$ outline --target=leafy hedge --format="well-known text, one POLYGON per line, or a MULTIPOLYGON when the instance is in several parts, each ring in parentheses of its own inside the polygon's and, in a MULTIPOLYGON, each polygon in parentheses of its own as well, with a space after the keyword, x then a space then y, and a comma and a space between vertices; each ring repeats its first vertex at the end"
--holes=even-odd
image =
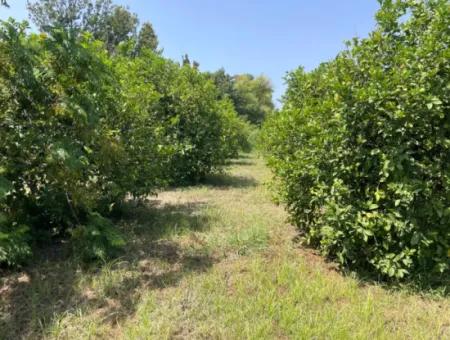
POLYGON ((214 85, 199 71, 187 66, 182 67, 149 51, 142 51, 139 57, 133 57, 126 45, 114 56, 109 55, 101 42, 93 41, 91 36, 54 28, 49 34, 26 34, 26 25, 10 21, 1 23, 0 30, 0 214, 0 262, 15 266, 29 256, 34 242, 68 234, 72 235, 75 247, 84 258, 104 258, 122 246, 123 241, 112 223, 105 217, 128 196, 143 198, 169 183, 196 180, 216 169, 238 151, 239 121, 233 107, 219 100, 214 85))
POLYGON ((280 198, 285 201, 293 220, 303 232, 307 241, 338 260, 341 264, 368 270, 382 276, 400 278, 417 274, 447 275, 449 270, 450 207, 450 7, 446 0, 412 1, 385 1, 377 15, 378 27, 368 38, 349 43, 349 48, 332 61, 308 73, 301 68, 288 76, 283 110, 271 117, 264 127, 263 136, 270 166, 273 170, 280 189, 280 198))
MULTIPOLYGON (((163 155, 157 163, 162 171, 157 177, 170 184, 183 184, 196 182, 223 165, 226 159, 236 156, 239 150, 245 149, 247 138, 245 121, 238 117, 233 105, 229 100, 219 99, 218 90, 207 75, 188 65, 181 66, 150 51, 143 53, 138 58, 128 58, 129 51, 124 50, 121 57, 116 58, 114 62, 117 75, 120 77, 124 94, 127 98, 127 103, 132 103, 132 112, 149 120, 149 124, 158 128, 151 132, 159 137, 152 146, 157 146, 163 155)), ((147 153, 139 151, 140 155, 145 159, 147 153)), ((134 141, 130 145, 136 146, 141 144, 134 141)), ((149 173, 155 173, 155 169, 149 173)))

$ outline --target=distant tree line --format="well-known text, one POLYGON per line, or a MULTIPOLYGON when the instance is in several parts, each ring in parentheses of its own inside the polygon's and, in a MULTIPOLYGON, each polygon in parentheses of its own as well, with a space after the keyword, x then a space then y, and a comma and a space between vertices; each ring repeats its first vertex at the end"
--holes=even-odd
POLYGON ((263 75, 256 77, 250 74, 246 74, 230 76, 223 68, 213 73, 209 73, 210 78, 213 80, 219 90, 222 97, 231 99, 238 113, 250 121, 251 123, 259 125, 263 122, 266 116, 274 110, 272 98, 273 89, 269 79, 263 75))

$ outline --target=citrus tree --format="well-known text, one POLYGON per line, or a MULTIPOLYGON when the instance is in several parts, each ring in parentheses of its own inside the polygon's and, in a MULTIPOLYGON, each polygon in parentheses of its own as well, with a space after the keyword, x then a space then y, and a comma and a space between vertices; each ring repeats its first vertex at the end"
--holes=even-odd
POLYGON ((306 240, 345 265, 365 269, 383 276, 399 278, 424 273, 443 278, 449 269, 450 209, 450 80, 450 7, 446 0, 414 1, 386 1, 381 1, 381 9, 377 14, 378 27, 367 39, 354 39, 336 59, 308 73, 300 69, 290 74, 282 112, 271 117, 265 127, 264 136, 268 151, 269 164, 273 169, 280 187, 281 198, 286 202, 293 220, 303 232, 306 240))

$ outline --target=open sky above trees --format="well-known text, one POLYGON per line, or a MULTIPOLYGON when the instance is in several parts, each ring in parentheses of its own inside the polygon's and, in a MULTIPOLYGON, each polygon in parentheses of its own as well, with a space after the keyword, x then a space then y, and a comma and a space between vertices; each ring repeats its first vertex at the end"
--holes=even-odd
MULTIPOLYGON (((344 41, 354 36, 365 37, 374 27, 374 14, 379 6, 377 0, 344 0, 339 2, 332 0, 304 1, 288 0, 275 3, 270 0, 251 0, 247 1, 231 0, 223 2, 200 0, 173 0, 169 1, 161 0, 140 1, 136 0, 123 0, 114 2, 128 7, 138 15, 141 23, 150 21, 155 29, 165 56, 180 61, 182 56, 187 53, 194 60, 199 61, 202 71, 214 71, 222 67, 230 74, 250 73, 257 75, 263 73, 271 79, 274 87, 274 99, 279 99, 284 91, 283 78, 286 72, 294 69, 299 65, 304 65, 307 70, 313 69, 321 62, 331 59, 343 49, 344 41)), ((0 20, 11 16, 17 19, 27 19, 26 0, 9 0, 10 8, 0 8, 0 20)))

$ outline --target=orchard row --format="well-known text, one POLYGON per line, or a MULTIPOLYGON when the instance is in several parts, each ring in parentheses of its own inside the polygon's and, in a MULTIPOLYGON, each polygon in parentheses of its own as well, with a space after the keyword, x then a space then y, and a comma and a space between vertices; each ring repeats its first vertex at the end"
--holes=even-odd
POLYGON ((377 15, 378 27, 365 39, 356 39, 349 43, 349 47, 334 60, 323 64, 310 73, 300 69, 290 74, 282 111, 273 115, 265 125, 263 135, 270 165, 279 184, 280 199, 286 203, 293 221, 301 229, 305 240, 347 267, 363 269, 380 277, 401 278, 414 275, 431 276, 440 280, 448 280, 450 245, 450 8, 447 0, 411 1, 394 1, 384 0, 377 15))
POLYGON ((220 168, 228 158, 236 156, 239 150, 247 147, 247 134, 251 126, 237 114, 232 101, 226 96, 221 96, 211 77, 187 63, 180 65, 163 57, 157 52, 143 48, 137 54, 132 39, 118 45, 112 53, 103 42, 94 39, 92 34, 61 28, 48 28, 47 33, 27 34, 27 24, 10 21, 2 23, 0 32, 0 262, 9 265, 21 264, 31 253, 33 243, 70 235, 77 251, 86 259, 105 258, 122 246, 124 241, 108 218, 127 199, 145 199, 167 185, 183 184, 196 182, 220 168))

